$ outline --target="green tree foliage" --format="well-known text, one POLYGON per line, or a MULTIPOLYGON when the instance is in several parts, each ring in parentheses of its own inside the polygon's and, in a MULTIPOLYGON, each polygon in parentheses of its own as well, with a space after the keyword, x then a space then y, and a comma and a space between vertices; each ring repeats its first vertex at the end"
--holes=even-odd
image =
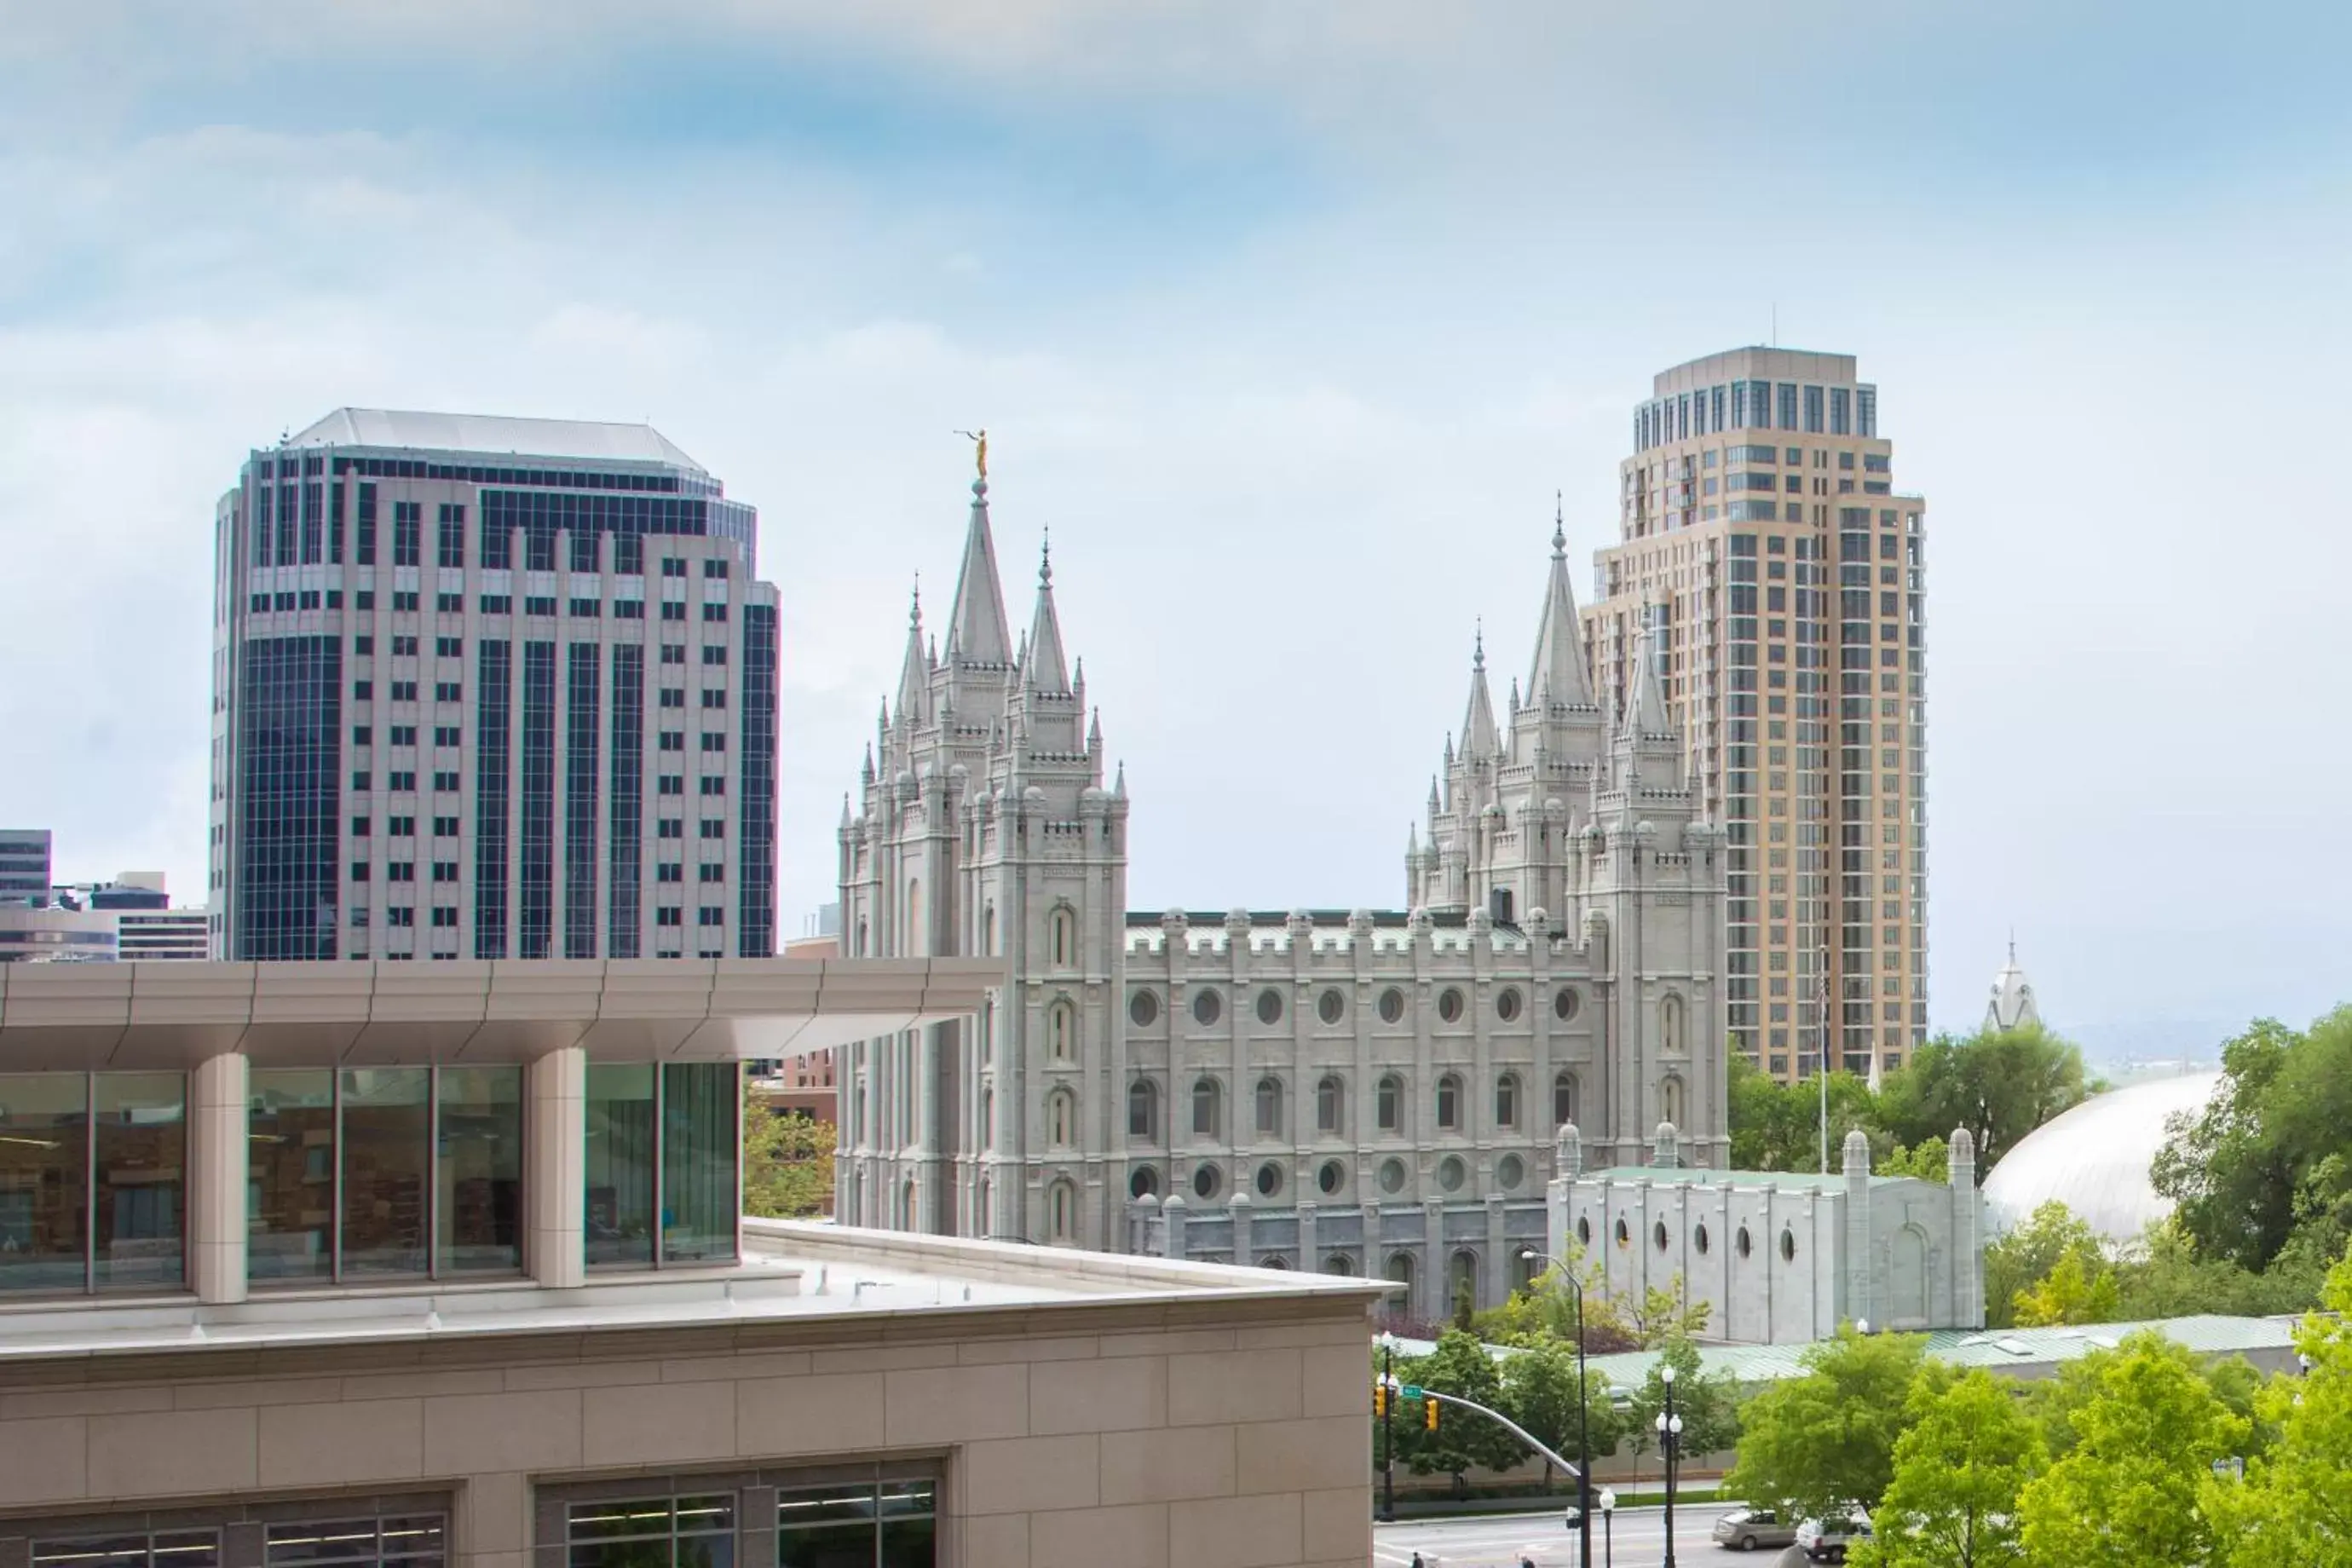
POLYGON ((1874 1165, 1875 1173, 1881 1175, 1907 1177, 1941 1184, 1948 1183, 1948 1145, 1942 1136, 1934 1136, 1909 1147, 1897 1147, 1885 1162, 1874 1165))
MULTIPOLYGON (((1622 1421, 1610 1400, 1608 1381, 1598 1373, 1588 1373, 1583 1387, 1585 1401, 1580 1405, 1577 1354, 1572 1344, 1555 1340, 1503 1359, 1501 1365, 1501 1411, 1558 1453, 1574 1458, 1588 1424, 1591 1453, 1605 1456, 1615 1451, 1622 1421)), ((1546 1480, 1551 1479, 1551 1467, 1546 1462, 1546 1480)))
POLYGON ((1986 1247, 1984 1264, 1987 1323, 1992 1328, 2016 1325, 2019 1300, 2045 1282, 2064 1258, 2080 1256, 2095 1262, 2104 1262, 2097 1235, 2060 1201, 2053 1200, 2039 1206, 2029 1219, 1986 1247))
MULTIPOLYGON (((1408 1406, 1399 1412, 1399 1454, 1414 1474, 1450 1474, 1459 1491, 1470 1468, 1508 1468, 1528 1457, 1520 1442, 1494 1422, 1454 1407, 1442 1407, 1439 1431, 1431 1435, 1421 1428, 1422 1411, 1408 1406), (1411 1426, 1409 1440, 1402 1429, 1411 1426)), ((1403 1382, 1439 1390, 1497 1410, 1501 1407, 1501 1378, 1495 1362, 1484 1344, 1469 1333, 1450 1330, 1440 1338, 1432 1354, 1399 1366, 1403 1382)))
POLYGON ((2022 1327, 2089 1324, 2116 1321, 2121 1300, 2116 1273, 2096 1248, 2068 1250, 2043 1279, 2016 1293, 2013 1300, 2014 1324, 2022 1327))
POLYGON ((2086 1093, 2080 1049, 2038 1026, 2006 1031, 1987 1029, 1965 1037, 1937 1037, 1918 1048, 1903 1068, 1887 1078, 1874 1106, 1876 1126, 1903 1146, 1915 1146, 1966 1127, 1974 1142, 1977 1173, 1980 1180, 2018 1141, 2050 1119, 2081 1102, 2086 1093))
POLYGON ((834 1163, 837 1144, 836 1127, 803 1115, 779 1111, 750 1089, 747 1081, 743 1107, 744 1213, 760 1217, 786 1218, 812 1216, 824 1213, 834 1192, 834 1163))
POLYGON ((2258 1419, 2275 1426, 2275 1439, 2249 1464, 2243 1482, 2218 1478, 2206 1484, 2205 1501, 2224 1548, 2217 1561, 2226 1568, 2273 1568, 2278 1564, 2342 1565, 2352 1563, 2352 1255, 2331 1269, 2320 1303, 2331 1316, 2308 1319, 2298 1334, 2298 1347, 2310 1364, 2303 1377, 2273 1379, 2257 1394, 2258 1419))
MULTIPOLYGON (((1731 1163, 1735 1169, 1818 1173, 1821 1088, 1811 1079, 1787 1085, 1752 1066, 1742 1053, 1731 1052, 1727 1106, 1731 1163)), ((1840 1070, 1831 1075, 1828 1086, 1831 1159, 1834 1164, 1845 1133, 1857 1126, 1882 1141, 1874 1098, 1866 1081, 1840 1070)))
POLYGON ((1626 1413, 1626 1436, 1632 1439, 1636 1453, 1656 1448, 1655 1418, 1666 1406, 1666 1383, 1662 1372, 1668 1366, 1674 1368, 1673 1409, 1683 1423, 1681 1452, 1685 1461, 1706 1455, 1730 1451, 1741 1444, 1741 1413, 1738 1387, 1727 1373, 1704 1376, 1700 1353, 1695 1342, 1685 1337, 1666 1341, 1626 1413))
POLYGON ((2251 1271, 2226 1258, 2200 1257, 2189 1236, 2170 1217, 2151 1227, 2132 1253, 2117 1262, 2120 1321, 2137 1321, 2202 1313, 2250 1316, 2277 1315, 2307 1311, 2317 1300, 2324 1272, 2301 1255, 2283 1257, 2263 1271, 2251 1271))
POLYGON ((2018 1515, 2030 1561, 2083 1568, 2142 1568, 2155 1563, 2197 1568, 2216 1563, 2214 1525, 2200 1503, 2213 1460, 2239 1450, 2248 1437, 2246 1424, 2215 1395, 2189 1351, 2152 1332, 2131 1335, 2118 1350, 2092 1358, 2079 1387, 2086 1396, 2066 1413, 2072 1446, 2021 1490, 2018 1515))
POLYGON ((1895 1445, 1904 1429, 1914 1383, 1939 1383, 1941 1372, 1923 1376, 1925 1340, 1914 1335, 1863 1335, 1847 1324, 1835 1338, 1809 1347, 1801 1358, 1807 1373, 1769 1384, 1750 1400, 1743 1411, 1738 1462, 1725 1480, 1725 1489, 1750 1503, 1802 1516, 1826 1515, 1852 1503, 1874 1508, 1893 1478, 1895 1445))
POLYGON ((1916 1379, 1906 1404, 1904 1430, 1894 1447, 1892 1475, 1875 1516, 1875 1540, 1856 1547, 1849 1558, 1856 1568, 2016 1568, 2025 1563, 2017 1516, 2020 1490, 2046 1463, 2041 1429, 2021 1407, 2017 1386, 1974 1369, 1954 1380, 1916 1379))
POLYGON ((2312 1270, 2340 1256, 2352 1231, 2352 1162, 2345 1158, 2345 1130, 2352 1125, 2352 1007, 2340 1007, 2301 1033, 2273 1020, 2261 1020, 2223 1046, 2224 1079, 2220 1092, 2200 1115, 2179 1123, 2150 1170, 2158 1192, 2177 1201, 2176 1221, 2203 1258, 2226 1260, 2256 1273, 2287 1256, 2312 1270))

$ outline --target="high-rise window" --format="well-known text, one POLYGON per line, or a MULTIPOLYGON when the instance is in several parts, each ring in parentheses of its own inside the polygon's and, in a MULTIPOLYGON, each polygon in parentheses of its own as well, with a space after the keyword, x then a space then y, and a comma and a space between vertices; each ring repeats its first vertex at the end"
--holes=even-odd
POLYGON ((740 1070, 732 1062, 666 1064, 590 1064, 587 1105, 588 1151, 584 1199, 587 1262, 598 1266, 645 1267, 666 1263, 735 1258, 740 1070))
MULTIPOLYGON (((1836 387, 1830 390, 1830 433, 1838 436, 1851 435, 1851 411, 1852 395, 1849 388, 1836 387)), ((1851 453, 1843 455, 1850 467, 1851 453)))
POLYGON ((1798 428, 1798 386, 1794 384, 1777 384, 1777 423, 1779 429, 1794 430, 1798 428))
POLYGON ((439 568, 458 569, 464 566, 464 540, 466 507, 444 502, 438 508, 436 560, 439 568))
POLYGON ((421 564, 421 503, 397 500, 394 503, 394 564, 397 566, 417 566, 421 564))
POLYGON ((1819 434, 1824 431, 1823 388, 1814 385, 1806 385, 1803 390, 1804 416, 1804 429, 1809 433, 1819 434))

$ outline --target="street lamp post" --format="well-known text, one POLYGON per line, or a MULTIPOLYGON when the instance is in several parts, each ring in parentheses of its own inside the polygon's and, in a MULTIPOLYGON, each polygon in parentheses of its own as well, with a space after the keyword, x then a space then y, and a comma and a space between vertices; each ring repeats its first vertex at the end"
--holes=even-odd
POLYGON ((1393 1416, 1397 1388, 1393 1374, 1393 1353, 1396 1342, 1393 1334, 1383 1332, 1381 1337, 1383 1358, 1383 1395, 1381 1403, 1383 1428, 1383 1501, 1381 1514, 1383 1521, 1392 1522, 1395 1519, 1393 1491, 1393 1416))
POLYGON ((1599 1505, 1601 1511, 1604 1528, 1604 1568, 1613 1568, 1613 1511, 1616 1500, 1612 1489, 1603 1489, 1599 1495, 1599 1505))
POLYGON ((1676 1460, 1683 1421, 1674 1411, 1674 1384, 1676 1372, 1671 1364, 1659 1369, 1665 1396, 1664 1409, 1655 1416, 1654 1424, 1658 1438, 1664 1465, 1665 1491, 1664 1518, 1664 1568, 1675 1568, 1674 1519, 1676 1460))
POLYGON ((1591 1516, 1594 1501, 1591 1483, 1591 1457, 1589 1420, 1589 1388, 1586 1363, 1585 1302, 1582 1285, 1568 1268, 1530 1248, 1521 1251, 1522 1260, 1551 1264, 1574 1291, 1577 1304, 1577 1363, 1579 1377, 1580 1433, 1579 1450, 1579 1515, 1580 1557, 1581 1568, 1591 1568, 1591 1516))

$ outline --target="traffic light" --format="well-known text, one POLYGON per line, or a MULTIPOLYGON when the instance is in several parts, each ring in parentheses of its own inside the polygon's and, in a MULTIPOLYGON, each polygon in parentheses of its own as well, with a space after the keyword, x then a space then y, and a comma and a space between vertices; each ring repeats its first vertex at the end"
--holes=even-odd
POLYGON ((1426 1431, 1436 1432, 1439 1425, 1439 1401, 1433 1396, 1425 1400, 1424 1427, 1426 1431))
POLYGON ((1387 1413, 1388 1391, 1384 1383, 1376 1383, 1373 1391, 1373 1413, 1376 1417, 1385 1417, 1387 1413))

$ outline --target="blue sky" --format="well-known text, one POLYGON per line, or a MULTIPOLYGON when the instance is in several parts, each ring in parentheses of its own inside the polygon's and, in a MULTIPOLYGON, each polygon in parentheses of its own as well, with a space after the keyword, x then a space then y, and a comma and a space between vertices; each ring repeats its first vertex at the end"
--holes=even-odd
POLYGON ((1972 1021, 2010 926, 2053 1016, 2102 1044, 2203 1038, 2259 1012, 2302 1019, 2347 995, 2344 577, 2352 557, 2316 460, 2345 416, 2351 120, 2334 76, 2352 20, 2321 7, 2042 4, 1649 7, 996 4, 429 0, 323 8, 246 0, 208 6, 0 4, 0 819, 56 827, 70 874, 161 866, 183 891, 202 887, 210 512, 247 449, 344 403, 651 420, 762 510, 763 563, 786 595, 785 910, 828 898, 834 819, 896 662, 913 574, 943 603, 954 567, 969 454, 952 429, 989 425, 1008 595, 1024 616, 1039 534, 1052 525, 1063 617, 1135 796, 1135 907, 1394 903, 1405 834, 1462 700, 1475 618, 1505 668, 1528 658, 1557 489, 1578 558, 1608 540, 1629 411, 1656 369, 1762 337, 1857 353, 1931 527, 1931 959, 1937 1024, 1972 1021))

